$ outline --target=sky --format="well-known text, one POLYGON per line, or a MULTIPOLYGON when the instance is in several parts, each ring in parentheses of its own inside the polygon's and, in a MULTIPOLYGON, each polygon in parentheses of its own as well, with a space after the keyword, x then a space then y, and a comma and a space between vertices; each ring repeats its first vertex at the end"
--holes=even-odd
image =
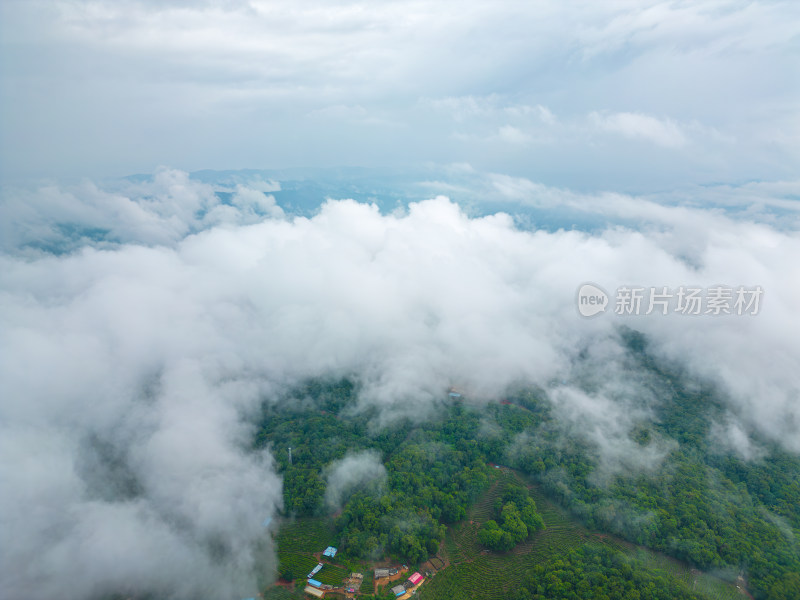
MULTIPOLYGON (((643 450, 630 438, 664 398, 629 370, 619 332, 624 325, 646 334, 653 356, 714 390, 723 406, 708 434, 721 451, 755 461, 774 448, 800 453, 800 281, 798 9, 796 2, 271 2, 27 1, 0 2, 0 598, 93 598, 150 592, 161 598, 245 598, 275 576, 275 551, 262 522, 281 513, 282 483, 270 450, 251 447, 263 405, 293 402, 288 390, 310 376, 349 376, 360 390, 353 418, 375 413, 371 428, 435 416, 453 385, 477 405, 504 397, 510 386, 535 385, 545 393, 561 426, 595 447, 599 471, 609 475, 655 469, 674 446, 659 439, 643 450), (679 288, 762 290, 757 314, 687 315, 673 310, 679 288), (619 289, 629 287, 674 293, 669 314, 616 314, 619 289), (607 310, 588 319, 578 312, 579 288, 588 282, 609 295, 607 310)), ((328 466, 329 506, 338 506, 359 486, 381 487, 385 474, 376 455, 358 453, 328 466)))
POLYGON ((339 166, 388 167, 457 162, 571 189, 649 192, 685 185, 795 179, 800 149, 798 34, 800 9, 794 1, 746 2, 725 0, 698 2, 620 1, 381 2, 291 1, 6 0, 0 8, 2 144, 2 178, 121 176, 167 166, 183 170, 339 166))

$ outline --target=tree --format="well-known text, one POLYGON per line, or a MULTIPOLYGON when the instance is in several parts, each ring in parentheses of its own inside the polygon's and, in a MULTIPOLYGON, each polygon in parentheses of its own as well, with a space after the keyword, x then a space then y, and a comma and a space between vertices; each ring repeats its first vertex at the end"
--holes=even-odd
POLYGON ((487 548, 497 551, 505 551, 509 550, 535 532, 545 527, 543 520, 537 511, 535 502, 529 496, 528 488, 516 485, 509 485, 495 505, 495 510, 498 514, 498 519, 487 522, 479 531, 478 541, 487 548))
POLYGON ((526 526, 521 517, 516 505, 512 502, 508 502, 504 506, 501 513, 502 525, 502 529, 510 535, 514 543, 517 544, 528 537, 528 531, 526 526))
POLYGON ((535 502, 532 498, 527 498, 520 512, 521 517, 527 528, 529 537, 535 532, 540 530, 545 529, 545 524, 540 514, 538 513, 535 502))
POLYGON ((790 600, 800 597, 800 574, 794 573, 787 573, 771 587, 769 597, 778 600, 790 600))
POLYGON ((494 550, 498 549, 503 532, 495 520, 489 520, 480 527, 478 534, 478 541, 484 546, 490 549, 494 550))
POLYGON ((511 534, 500 527, 495 520, 489 520, 480 529, 478 533, 478 541, 488 549, 499 552, 505 552, 512 549, 515 545, 515 541, 511 534))

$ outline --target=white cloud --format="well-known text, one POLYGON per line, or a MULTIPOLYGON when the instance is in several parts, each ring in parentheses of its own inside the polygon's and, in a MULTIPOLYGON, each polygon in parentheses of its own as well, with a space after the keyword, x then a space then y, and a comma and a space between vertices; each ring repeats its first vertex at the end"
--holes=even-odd
POLYGON ((265 217, 283 218, 283 210, 276 205, 274 197, 261 190, 279 191, 280 186, 274 182, 255 180, 233 186, 230 204, 224 204, 216 194, 216 188, 189 178, 186 172, 160 167, 149 182, 122 182, 115 191, 102 190, 87 180, 66 192, 50 184, 33 192, 26 190, 14 190, 4 194, 0 207, 0 230, 3 234, 0 248, 17 251, 26 246, 37 248, 56 247, 63 251, 70 250, 77 244, 104 242, 108 245, 130 242, 169 245, 209 226, 222 223, 241 224, 259 221, 265 217))
POLYGON ((661 119, 648 115, 636 113, 621 113, 603 114, 594 112, 589 115, 589 120, 598 130, 618 134, 631 139, 640 139, 652 142, 658 145, 669 148, 679 148, 687 143, 688 139, 681 127, 673 121, 668 119, 661 119))
POLYGON ((500 128, 497 134, 498 139, 504 142, 512 144, 521 144, 523 145, 528 143, 532 140, 531 136, 517 128, 509 125, 505 125, 500 128))
MULTIPOLYGON (((5 253, 0 258, 0 442, 3 526, 0 530, 2 596, 11 599, 59 592, 80 596, 146 588, 183 598, 211 588, 225 594, 253 592, 255 565, 269 565, 258 523, 274 511, 281 489, 267 455, 247 452, 258 404, 290 381, 325 373, 356 374, 361 383, 361 405, 382 407, 379 425, 401 415, 423 420, 434 411, 448 386, 456 383, 476 399, 499 397, 510 383, 534 382, 550 390, 559 417, 597 445, 603 465, 642 468, 658 460, 666 449, 657 445, 637 456, 633 445, 620 440, 649 412, 648 399, 623 375, 611 368, 620 355, 612 331, 622 323, 650 334, 656 354, 678 361, 691 373, 717 383, 724 391, 737 447, 746 449, 744 431, 800 452, 798 281, 798 234, 700 209, 650 204, 620 195, 588 197, 495 175, 498 187, 519 200, 542 193, 551 206, 566 202, 646 219, 644 232, 613 226, 592 235, 575 231, 520 231, 506 214, 473 219, 444 197, 410 205, 407 210, 383 216, 376 207, 348 201, 327 201, 313 218, 262 218, 250 224, 251 210, 281 215, 271 199, 259 191, 236 187, 232 204, 244 214, 217 227, 194 213, 216 196, 178 172, 160 171, 154 184, 133 184, 126 196, 86 184, 70 194, 53 187, 38 191, 43 206, 61 206, 62 213, 94 224, 106 222, 98 198, 109 198, 115 230, 128 236, 123 244, 93 248, 91 240, 67 255, 5 253), (761 313, 754 317, 579 317, 573 303, 577 285, 591 280, 611 291, 620 285, 761 285, 765 291, 761 313), (594 348, 586 370, 606 376, 598 393, 584 393, 568 382, 582 348, 594 348), (208 551, 226 547, 223 561, 208 551), (117 206, 147 207, 119 212, 117 206)), ((48 212, 11 213, 33 232, 53 226, 48 212)))
POLYGON ((679 4, 665 2, 568 4, 550 1, 534 5, 404 1, 379 5, 361 2, 156 3, 95 1, 2 3, 3 103, 2 177, 114 174, 149 171, 162 162, 188 168, 358 164, 370 166, 421 161, 467 161, 482 169, 498 169, 484 141, 506 124, 536 138, 537 148, 508 145, 501 159, 519 175, 550 174, 549 184, 566 171, 572 184, 578 174, 596 189, 608 177, 626 187, 632 173, 646 169, 651 189, 665 187, 656 177, 666 167, 631 162, 628 147, 612 140, 597 149, 571 126, 600 107, 612 130, 673 147, 699 146, 687 161, 676 155, 669 165, 690 182, 787 178, 796 168, 796 98, 785 76, 794 63, 792 39, 798 9, 791 3, 742 4, 733 0, 679 4), (456 119, 470 143, 451 137, 452 119, 441 120, 443 110, 456 119))

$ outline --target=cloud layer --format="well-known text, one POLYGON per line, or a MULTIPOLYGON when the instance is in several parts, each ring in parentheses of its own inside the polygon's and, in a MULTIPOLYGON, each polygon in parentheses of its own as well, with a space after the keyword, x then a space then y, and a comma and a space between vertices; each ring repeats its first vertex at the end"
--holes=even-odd
MULTIPOLYGON (((649 334, 659 355, 720 386, 727 404, 726 422, 713 429, 746 456, 757 456, 753 435, 800 453, 800 321, 797 317, 800 241, 796 233, 702 209, 658 205, 621 196, 606 197, 609 214, 638 206, 643 230, 613 225, 595 232, 522 230, 505 213, 473 218, 444 196, 413 204, 388 214, 353 200, 327 200, 313 217, 287 217, 264 192, 241 185, 227 204, 182 173, 164 170, 150 182, 112 192, 87 184, 72 189, 44 188, 25 204, 6 197, 4 210, 30 231, 57 232, 48 209, 22 214, 19 206, 63 206, 62 215, 94 227, 112 226, 116 240, 78 236, 77 246, 60 255, 23 245, 0 254, 0 508, 1 596, 13 599, 61 592, 77 598, 146 588, 164 596, 253 594, 259 576, 271 576, 269 539, 260 525, 279 503, 280 485, 268 454, 249 449, 260 404, 292 381, 332 373, 359 379, 362 405, 381 407, 379 425, 401 415, 420 420, 432 414, 454 384, 476 400, 500 397, 510 384, 535 383, 548 390, 559 418, 597 445, 605 462, 634 468, 656 461, 666 447, 635 458, 623 437, 649 414, 650 401, 625 371, 613 368, 621 359, 615 329, 623 324, 649 334), (613 292, 618 286, 761 285, 764 302, 757 316, 579 316, 574 302, 577 286, 590 280, 613 292), (601 382, 587 389, 579 364, 601 382)), ((560 194, 579 205, 595 206, 599 199, 517 184, 534 200, 560 194)))

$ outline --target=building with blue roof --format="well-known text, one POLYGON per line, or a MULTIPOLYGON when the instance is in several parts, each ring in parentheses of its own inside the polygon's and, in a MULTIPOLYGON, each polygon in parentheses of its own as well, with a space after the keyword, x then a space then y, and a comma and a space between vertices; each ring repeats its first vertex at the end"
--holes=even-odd
POLYGON ((322 569, 323 565, 323 563, 318 563, 318 565, 306 576, 310 579, 311 578, 318 572, 322 569))

